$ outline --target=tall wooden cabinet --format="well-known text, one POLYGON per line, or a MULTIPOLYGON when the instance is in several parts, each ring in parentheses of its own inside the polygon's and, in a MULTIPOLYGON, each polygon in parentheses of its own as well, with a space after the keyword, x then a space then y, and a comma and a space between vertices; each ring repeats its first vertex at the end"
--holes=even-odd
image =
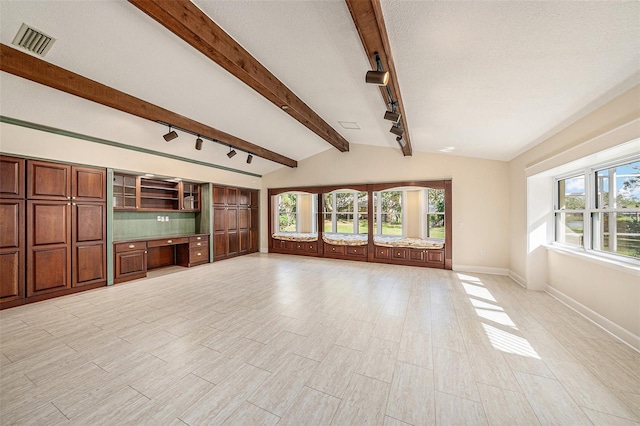
POLYGON ((25 297, 25 185, 25 163, 23 159, 5 156, 0 156, 0 307, 9 307, 24 303, 25 297))
POLYGON ((1 304, 5 307, 69 293, 83 289, 106 285, 106 170, 33 160, 14 159, 10 157, 2 157, 1 178, 2 200, 0 206, 0 244, 1 304), (22 186, 22 199, 15 188, 22 186))
POLYGON ((62 290, 92 285, 106 285, 106 170, 29 160, 27 166, 27 270, 26 287, 27 298, 44 295, 62 290))
POLYGON ((258 190, 220 186, 213 186, 213 245, 214 261, 258 251, 258 190))

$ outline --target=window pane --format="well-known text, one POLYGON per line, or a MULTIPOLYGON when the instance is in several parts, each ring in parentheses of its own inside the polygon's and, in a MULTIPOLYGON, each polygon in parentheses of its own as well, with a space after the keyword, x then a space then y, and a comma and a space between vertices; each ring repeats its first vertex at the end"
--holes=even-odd
POLYGON ((580 210, 585 208, 585 182, 584 175, 561 180, 558 181, 558 209, 580 210))
POLYGON ((324 194, 323 209, 324 212, 329 212, 333 211, 333 194, 324 194))
POLYGON ((348 213, 340 213, 336 215, 337 219, 337 231, 335 232, 342 233, 354 233, 354 228, 353 215, 352 213, 346 214, 348 213))
POLYGON ((445 238, 444 214, 428 214, 428 236, 432 238, 445 238))
POLYGON ((438 189, 428 189, 428 211, 431 213, 439 212, 443 213, 445 204, 444 199, 444 190, 438 189))
POLYGON ((330 233, 335 232, 335 231, 332 226, 332 222, 331 213, 325 213, 327 214, 323 214, 323 232, 327 232, 330 233))
POLYGON ((592 217, 593 219, 593 247, 594 249, 637 258, 640 258, 640 212, 634 213, 594 213, 592 217))
POLYGON ((354 192, 343 192, 341 193, 336 193, 336 211, 338 212, 353 213, 354 207, 354 192))
POLYGON ((283 193, 278 198, 279 206, 279 217, 278 232, 296 232, 297 228, 296 226, 297 200, 297 194, 283 193))
POLYGON ((358 195, 358 211, 361 212, 365 212, 366 214, 368 207, 368 197, 366 192, 359 192, 358 195))
POLYGON ((600 170, 596 172, 597 208, 636 208, 640 207, 640 161, 637 161, 612 168, 600 170))
POLYGON ((556 213, 556 241, 568 244, 583 246, 583 234, 584 230, 583 213, 566 213, 562 212, 560 213, 556 213))
POLYGON ((368 215, 366 214, 359 214, 358 225, 358 233, 361 234, 367 234, 368 232, 368 215))

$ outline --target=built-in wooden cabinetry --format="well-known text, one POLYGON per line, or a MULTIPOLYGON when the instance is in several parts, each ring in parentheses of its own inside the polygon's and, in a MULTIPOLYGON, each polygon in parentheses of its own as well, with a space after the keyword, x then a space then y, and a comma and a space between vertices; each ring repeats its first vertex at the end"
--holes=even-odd
POLYGON ((19 158, 0 156, 0 306, 7 307, 24 303, 25 297, 25 192, 25 160, 19 158))
POLYGON ((6 307, 73 292, 83 288, 92 288, 106 284, 106 170, 58 163, 2 157, 2 212, 1 216, 2 276, 10 279, 2 279, 2 306, 6 307), (20 191, 20 184, 26 190, 20 191))
POLYGON ((218 260, 258 251, 259 237, 258 226, 259 222, 258 201, 258 190, 213 185, 213 245, 214 260, 218 260))
POLYGON ((200 211, 200 183, 178 181, 174 179, 163 179, 141 176, 137 176, 115 173, 113 183, 114 210, 164 211, 200 211))

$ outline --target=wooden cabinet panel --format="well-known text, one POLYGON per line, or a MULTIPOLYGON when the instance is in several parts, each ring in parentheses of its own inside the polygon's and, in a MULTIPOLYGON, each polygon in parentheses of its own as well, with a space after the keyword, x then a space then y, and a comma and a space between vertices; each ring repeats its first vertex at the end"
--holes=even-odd
POLYGON ((239 208, 237 212, 238 216, 238 228, 242 230, 248 230, 250 226, 250 210, 246 208, 239 208))
POLYGON ((115 251, 116 253, 128 251, 142 250, 146 249, 146 241, 140 241, 136 242, 131 242, 121 243, 115 244, 115 251))
POLYGON ((250 252, 255 252, 259 251, 259 230, 257 229, 251 229, 250 232, 250 240, 251 238, 250 245, 250 252))
POLYGON ((75 242, 102 241, 106 240, 105 230, 106 218, 106 204, 75 204, 73 213, 75 242))
POLYGON ((242 254, 248 253, 250 246, 250 236, 249 231, 245 229, 246 230, 240 230, 238 231, 239 239, 239 253, 242 254))
POLYGON ((26 265, 27 269, 26 292, 27 297, 64 289, 71 288, 71 208, 70 203, 61 201, 29 200, 27 204, 27 258, 26 265))
POLYGON ((251 190, 250 193, 250 206, 253 207, 257 208, 259 204, 259 191, 257 190, 251 190))
POLYGON ((226 205, 229 206, 237 206, 238 202, 237 201, 237 195, 238 191, 237 188, 226 188, 226 205))
POLYGON ((114 282, 117 283, 138 278, 142 278, 146 276, 147 267, 146 256, 146 250, 135 250, 121 253, 116 253, 115 260, 115 277, 114 282))
POLYGON ((24 270, 23 263, 24 253, 19 249, 14 251, 8 251, 0 252, 0 303, 24 298, 24 270))
POLYGON ((229 232, 238 230, 238 209, 236 208, 227 208, 226 213, 227 219, 226 223, 226 227, 229 232))
POLYGON ((91 284, 102 281, 106 281, 106 274, 105 243, 100 242, 95 244, 76 246, 74 252, 74 256, 72 260, 74 267, 74 278, 71 286, 74 287, 91 284))
POLYGON ((250 204, 250 190, 242 188, 238 190, 238 205, 241 206, 249 206, 250 204))
POLYGON ((259 218, 258 209, 250 209, 250 214, 249 212, 250 220, 250 228, 253 229, 258 229, 259 227, 259 218))
POLYGON ((339 254, 341 255, 345 254, 345 247, 343 246, 338 246, 330 244, 324 243, 324 253, 327 254, 339 254))
POLYGON ((226 209, 221 207, 215 207, 214 210, 213 224, 213 228, 214 232, 226 232, 227 227, 226 226, 226 209))
POLYGON ((21 242, 24 229, 24 201, 20 200, 0 200, 0 249, 9 248, 18 248, 22 246, 21 242))
POLYGON ((360 257, 366 257, 367 255, 367 247, 365 246, 346 246, 345 249, 345 254, 349 256, 360 257))
POLYGON ((374 255, 376 258, 383 259, 388 259, 389 257, 391 248, 378 246, 374 246, 375 248, 374 255))
POLYGON ((239 253, 239 234, 236 230, 235 232, 229 232, 228 235, 228 255, 235 255, 239 253))
POLYGON ((147 269, 152 269, 176 264, 174 245, 166 245, 164 246, 150 247, 147 251, 147 269))
POLYGON ((403 248, 390 248, 391 252, 391 257, 394 259, 406 259, 407 257, 407 249, 403 248))
POLYGON ((106 170, 102 169, 78 167, 74 166, 72 169, 72 175, 73 179, 72 184, 72 200, 81 201, 106 202, 106 170))
POLYGON ((214 260, 216 260, 227 257, 228 249, 227 245, 228 243, 227 233, 221 234, 214 234, 213 241, 213 246, 214 260))
POLYGON ((18 158, 6 156, 0 156, 0 198, 25 198, 25 160, 18 158))
POLYGON ((213 195, 212 197, 214 206, 215 205, 219 205, 223 206, 227 204, 226 201, 226 188, 224 187, 217 186, 213 186, 213 195))
POLYGON ((209 259, 209 253, 208 248, 198 248, 194 249, 189 249, 189 266, 193 266, 199 264, 208 263, 209 259))
POLYGON ((61 164, 29 160, 27 162, 27 198, 32 199, 66 200, 70 199, 71 189, 71 182, 70 175, 72 166, 61 164))
POLYGON ((423 262, 424 262, 425 258, 425 255, 424 250, 420 249, 407 249, 408 253, 408 259, 412 261, 423 262))
POLYGON ((427 250, 427 261, 430 262, 436 262, 440 263, 444 262, 444 250, 427 250))
POLYGON ((27 297, 53 291, 55 291, 71 287, 71 280, 69 274, 71 267, 71 258, 70 248, 67 244, 49 248, 38 248, 31 251, 27 263, 29 272, 27 278, 27 297))

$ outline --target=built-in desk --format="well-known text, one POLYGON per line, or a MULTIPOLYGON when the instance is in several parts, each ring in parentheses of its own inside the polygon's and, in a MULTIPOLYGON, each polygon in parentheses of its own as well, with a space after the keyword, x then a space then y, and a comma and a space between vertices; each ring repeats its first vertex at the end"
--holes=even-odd
POLYGON ((145 277, 147 270, 172 265, 177 265, 188 267, 209 263, 209 234, 196 234, 194 235, 181 235, 168 237, 119 241, 114 243, 115 263, 115 271, 114 282, 117 283, 145 277))

